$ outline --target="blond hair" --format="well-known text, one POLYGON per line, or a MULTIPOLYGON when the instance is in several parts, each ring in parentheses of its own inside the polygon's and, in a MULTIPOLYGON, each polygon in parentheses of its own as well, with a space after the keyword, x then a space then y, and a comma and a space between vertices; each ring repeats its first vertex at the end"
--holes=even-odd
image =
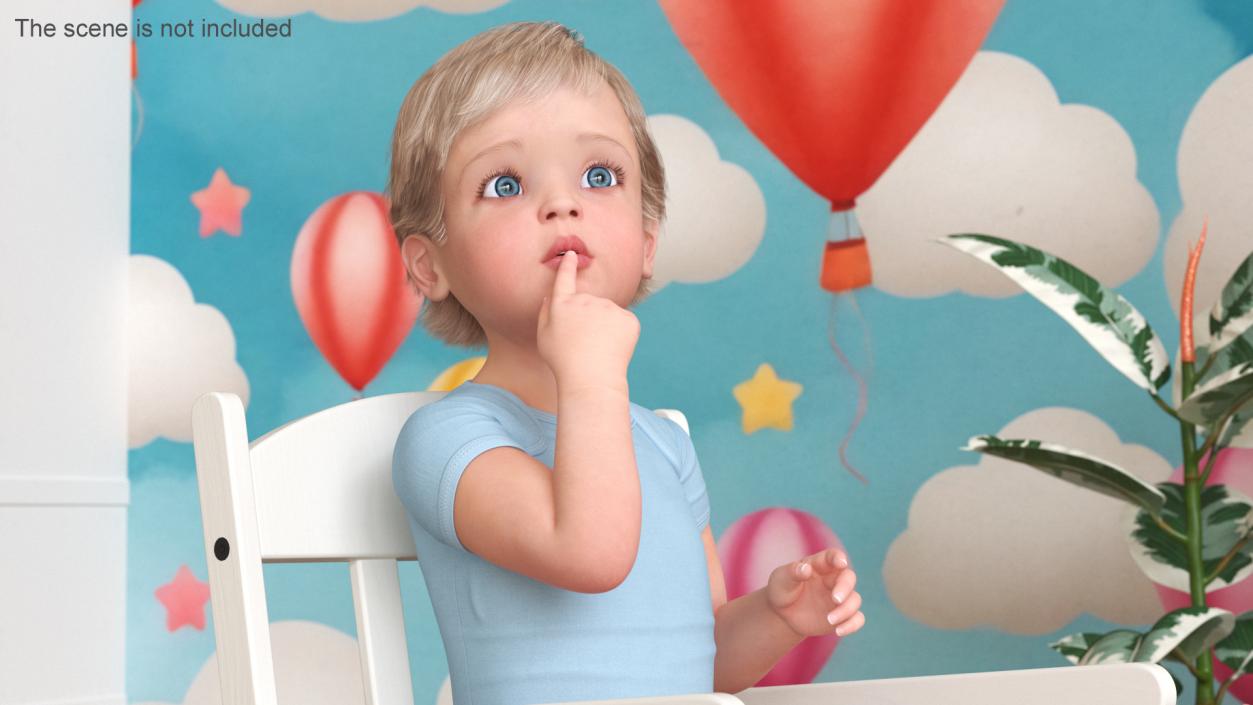
MULTIPOLYGON (((399 244, 410 236, 426 237, 441 247, 447 240, 441 179, 454 138, 462 131, 489 117, 494 111, 515 100, 534 100, 562 86, 589 95, 606 82, 622 105, 632 131, 640 161, 641 204, 643 217, 661 223, 665 215, 665 177, 660 155, 647 129, 646 115, 637 93, 618 69, 584 47, 581 35, 555 22, 515 22, 480 33, 447 52, 412 85, 400 108, 392 144, 390 175, 386 191, 390 204, 390 218, 399 244)), ((480 324, 451 292, 440 302, 426 300, 421 319, 423 326, 435 337, 451 345, 470 347, 486 346, 487 338, 480 324)), ((634 305, 649 295, 648 279, 643 277, 629 305, 634 305)))

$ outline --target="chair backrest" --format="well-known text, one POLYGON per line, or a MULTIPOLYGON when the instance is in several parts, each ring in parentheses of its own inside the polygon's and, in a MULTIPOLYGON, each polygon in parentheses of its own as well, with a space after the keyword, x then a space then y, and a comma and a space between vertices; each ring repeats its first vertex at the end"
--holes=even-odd
MULTIPOLYGON (((396 561, 418 559, 405 512, 392 487, 392 452, 403 424, 418 407, 442 398, 447 392, 411 392, 367 397, 320 411, 279 427, 249 443, 243 404, 234 393, 208 393, 193 405, 193 438, 222 694, 228 705, 277 705, 262 563, 303 562, 348 562, 367 705, 412 705, 413 697, 396 561)), ((689 429, 682 412, 660 408, 654 412, 689 429)))

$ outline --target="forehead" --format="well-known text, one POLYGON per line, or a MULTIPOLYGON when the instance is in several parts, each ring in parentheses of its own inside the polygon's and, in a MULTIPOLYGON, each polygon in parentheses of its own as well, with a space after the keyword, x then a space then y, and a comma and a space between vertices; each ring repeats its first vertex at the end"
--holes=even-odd
POLYGON ((456 175, 480 157, 502 150, 517 149, 519 143, 532 142, 554 144, 565 142, 598 142, 611 148, 614 141, 634 161, 636 152, 630 123, 620 102, 610 87, 602 81, 590 96, 564 86, 536 99, 511 101, 498 108, 482 120, 460 132, 454 140, 449 153, 448 171, 456 175), (602 135, 598 140, 590 136, 602 135))

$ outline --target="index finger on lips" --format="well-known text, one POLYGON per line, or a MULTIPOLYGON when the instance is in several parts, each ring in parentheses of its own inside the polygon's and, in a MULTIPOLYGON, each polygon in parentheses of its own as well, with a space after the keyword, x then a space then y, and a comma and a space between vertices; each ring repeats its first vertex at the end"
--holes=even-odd
POLYGON ((559 295, 573 295, 576 290, 576 275, 578 263, 578 254, 573 250, 568 250, 561 258, 554 283, 553 292, 554 298, 559 295))

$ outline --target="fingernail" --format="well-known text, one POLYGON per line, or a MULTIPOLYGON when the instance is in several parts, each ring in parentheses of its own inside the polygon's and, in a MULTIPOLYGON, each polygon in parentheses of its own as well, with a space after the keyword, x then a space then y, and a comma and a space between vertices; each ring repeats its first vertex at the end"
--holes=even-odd
POLYGON ((837 591, 833 593, 833 599, 838 603, 842 604, 845 598, 843 594, 837 591))
POLYGON ((837 636, 843 636, 843 626, 836 628, 835 632, 837 636))
MULTIPOLYGON (((835 616, 834 612, 828 614, 827 620, 831 625, 835 625, 835 616)), ((837 634, 839 633, 839 629, 837 629, 837 634)))

